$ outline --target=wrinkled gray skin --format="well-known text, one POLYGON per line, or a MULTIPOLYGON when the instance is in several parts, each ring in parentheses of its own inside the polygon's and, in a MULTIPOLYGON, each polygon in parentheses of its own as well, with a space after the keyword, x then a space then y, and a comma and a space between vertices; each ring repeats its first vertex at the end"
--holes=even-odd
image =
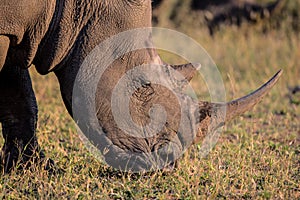
MULTIPOLYGON (((72 116, 72 92, 75 78, 81 64, 88 53, 98 44, 109 37, 123 31, 141 27, 151 27, 151 0, 145 0, 66 0, 62 1, 48 0, 2 0, 0 7, 0 118, 2 125, 5 142, 3 149, 2 156, 5 171, 9 171, 15 163, 22 152, 21 162, 25 163, 33 157, 44 158, 43 154, 38 155, 34 154, 39 148, 35 132, 37 121, 37 105, 30 78, 27 68, 34 64, 38 72, 43 75, 53 71, 58 79, 63 99, 68 111, 72 116)), ((134 152, 147 152, 155 150, 172 138, 176 137, 177 145, 181 148, 185 136, 176 132, 178 113, 176 102, 168 101, 168 95, 157 98, 157 94, 165 94, 162 88, 149 86, 142 88, 132 100, 132 117, 138 123, 143 124, 147 123, 148 115, 148 109, 156 102, 163 104, 171 114, 165 127, 163 133, 159 133, 156 137, 143 139, 132 138, 119 131, 115 131, 111 110, 108 106, 112 89, 119 77, 123 75, 126 70, 141 64, 150 63, 158 57, 154 49, 147 50, 140 50, 126 55, 112 64, 99 82, 96 99, 97 103, 97 117, 107 136, 113 143, 122 149, 134 152), (141 105, 141 101, 146 104, 141 105)), ((200 116, 198 120, 199 128, 199 133, 195 138, 195 142, 213 128, 225 124, 219 117, 218 108, 226 107, 228 111, 226 118, 227 120, 250 109, 268 91, 264 89, 256 94, 241 101, 236 101, 225 104, 213 104, 205 102, 199 102, 200 116), (211 119, 213 126, 208 126, 211 119)), ((172 66, 189 79, 196 72, 190 65, 172 66)), ((267 86, 267 90, 274 84, 278 77, 275 77, 267 86)))

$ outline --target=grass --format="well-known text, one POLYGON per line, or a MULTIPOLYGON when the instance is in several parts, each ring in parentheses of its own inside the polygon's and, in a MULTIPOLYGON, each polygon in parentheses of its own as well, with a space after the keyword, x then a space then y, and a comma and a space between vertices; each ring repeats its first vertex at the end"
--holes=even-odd
MULTIPOLYGON (((266 32, 260 31, 260 25, 250 26, 245 25, 238 29, 234 27, 222 28, 212 39, 205 28, 192 28, 187 25, 178 25, 178 30, 182 31, 194 38, 207 50, 217 64, 224 79, 228 99, 239 97, 255 89, 275 73, 280 68, 284 69, 284 73, 279 82, 266 98, 251 111, 227 124, 217 144, 207 157, 199 159, 196 153, 198 146, 193 147, 190 151, 189 157, 184 157, 180 162, 180 168, 170 172, 159 172, 143 174, 127 174, 113 170, 94 158, 86 149, 78 136, 72 120, 67 113, 61 99, 57 82, 53 75, 41 76, 31 69, 35 89, 39 105, 39 120, 37 133, 42 147, 50 158, 56 161, 58 166, 66 172, 50 176, 44 171, 37 167, 23 172, 14 171, 9 175, 2 175, 0 179, 0 199, 148 199, 199 199, 203 198, 216 199, 300 199, 300 123, 299 94, 292 95, 288 88, 299 85, 300 68, 298 63, 300 56, 300 36, 298 31, 286 31, 287 25, 283 28, 266 32)), ((173 62, 179 61, 170 55, 166 55, 166 60, 173 62)), ((201 84, 193 83, 195 88, 200 88, 201 84)))

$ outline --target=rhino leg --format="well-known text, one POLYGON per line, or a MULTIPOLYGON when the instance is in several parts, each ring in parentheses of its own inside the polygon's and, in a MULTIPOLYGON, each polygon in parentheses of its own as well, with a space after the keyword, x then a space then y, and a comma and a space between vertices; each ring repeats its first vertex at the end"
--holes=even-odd
MULTIPOLYGON (((18 67, 6 66, 0 73, 0 121, 2 124, 2 131, 5 142, 2 151, 2 162, 5 172, 9 172, 18 161, 25 164, 29 163, 28 161, 35 156, 39 149, 36 135, 37 113, 38 112, 36 100, 28 70, 22 69, 18 67)), ((37 157, 44 157, 44 155, 42 154, 37 157)))

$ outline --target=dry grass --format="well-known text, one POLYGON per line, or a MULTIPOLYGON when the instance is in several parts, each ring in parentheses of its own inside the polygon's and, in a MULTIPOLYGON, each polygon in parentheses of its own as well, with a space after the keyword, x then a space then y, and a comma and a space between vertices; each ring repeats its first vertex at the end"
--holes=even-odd
MULTIPOLYGON (((86 149, 78 137, 72 121, 62 104, 56 79, 53 75, 43 76, 38 75, 31 69, 40 110, 39 117, 38 132, 39 142, 49 157, 56 161, 59 167, 65 169, 64 173, 50 176, 44 171, 36 168, 22 172, 13 171, 12 174, 0 176, 0 198, 13 199, 61 199, 184 199, 216 198, 225 199, 248 199, 253 198, 276 199, 300 199, 300 111, 299 106, 300 98, 299 94, 292 96, 287 88, 299 85, 300 69, 299 65, 300 51, 300 37, 298 32, 275 30, 263 33, 247 26, 239 29, 234 27, 223 29, 212 38, 208 36, 206 29, 199 28, 195 29, 180 27, 204 46, 217 64, 223 76, 228 99, 241 96, 256 88, 270 77, 280 68, 284 69, 284 74, 279 82, 263 102, 256 106, 254 110, 236 119, 227 125, 216 146, 206 158, 202 159, 197 158, 197 154, 191 152, 192 158, 183 158, 179 169, 166 173, 161 172, 145 174, 126 174, 110 169, 95 159, 86 149)), ((175 61, 170 56, 166 60, 175 61)))

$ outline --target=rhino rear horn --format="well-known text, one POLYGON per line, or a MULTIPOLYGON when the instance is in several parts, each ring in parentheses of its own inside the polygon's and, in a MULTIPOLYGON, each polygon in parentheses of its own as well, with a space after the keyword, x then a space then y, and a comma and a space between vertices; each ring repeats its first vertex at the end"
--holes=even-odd
POLYGON ((6 36, 0 35, 0 71, 1 71, 5 63, 6 58, 9 47, 10 41, 8 37, 6 36))
POLYGON ((187 63, 189 64, 175 65, 171 65, 172 68, 178 72, 181 73, 182 77, 183 75, 187 81, 189 81, 194 77, 197 72, 197 71, 201 66, 201 64, 187 63))

